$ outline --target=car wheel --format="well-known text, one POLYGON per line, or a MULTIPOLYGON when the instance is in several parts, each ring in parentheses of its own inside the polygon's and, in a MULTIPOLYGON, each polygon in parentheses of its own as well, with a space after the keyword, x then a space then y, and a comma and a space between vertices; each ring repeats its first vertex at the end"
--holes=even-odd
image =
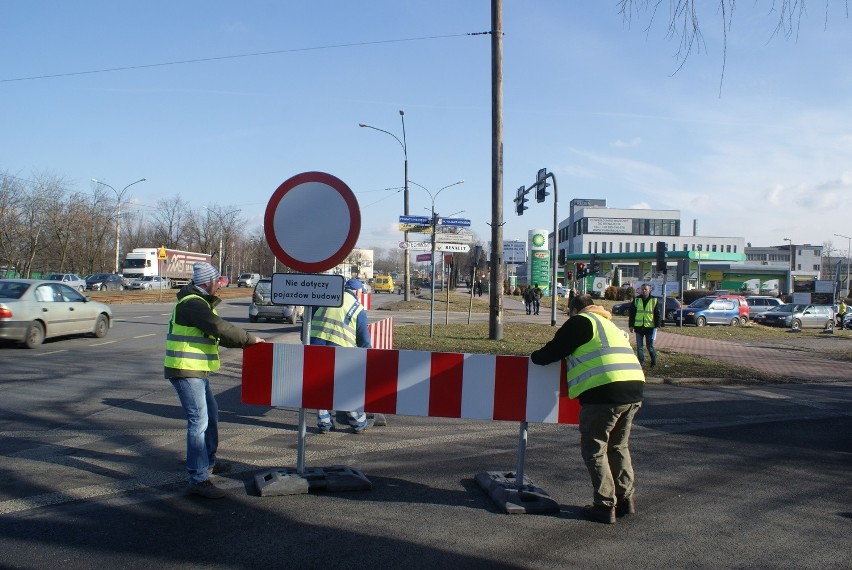
POLYGON ((741 317, 740 318, 740 324, 745 325, 749 322, 749 316, 745 315, 741 317))
POLYGON ((801 330, 802 326, 801 320, 797 319, 793 319, 791 329, 795 331, 797 331, 801 330))
POLYGON ((81 286, 77 288, 80 293, 84 293, 85 289, 85 287, 81 286))
POLYGON ((125 289, 123 285, 119 285, 118 287, 118 291, 124 291, 124 289, 125 289))
POLYGON ((258 318, 255 316, 250 315, 249 317, 249 321, 252 323, 256 323, 258 322, 258 318))
POLYGON ((735 326, 739 326, 740 322, 740 319, 738 318, 733 318, 730 323, 730 326, 737 327, 735 326))
POLYGON ((106 286, 105 284, 101 284, 98 289, 100 291, 104 291, 106 290, 106 286))
POLYGON ((106 336, 109 328, 109 325, 107 317, 101 313, 96 320, 93 333, 96 338, 102 338, 106 336))
POLYGON ((292 324, 296 324, 296 315, 295 310, 290 316, 288 320, 289 323, 292 324))
POLYGON ((825 325, 824 330, 829 331, 833 331, 834 329, 835 324, 832 320, 828 320, 825 325))
POLYGON ((706 324, 706 319, 703 317, 697 317, 696 320, 696 326, 701 327, 705 326, 706 324))
POLYGON ((44 342, 45 332, 43 325, 37 321, 32 321, 27 329, 24 343, 26 347, 32 349, 38 347, 44 342))

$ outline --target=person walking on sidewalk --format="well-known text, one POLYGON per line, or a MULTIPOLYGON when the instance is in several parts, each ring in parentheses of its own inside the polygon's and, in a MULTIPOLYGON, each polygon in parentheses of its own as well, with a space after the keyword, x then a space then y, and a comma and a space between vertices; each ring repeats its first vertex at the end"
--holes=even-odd
MULTIPOLYGON (((339 307, 319 307, 315 309, 311 322, 311 344, 344 347, 372 348, 367 323, 367 312, 355 297, 355 291, 362 291, 363 285, 359 279, 353 277, 344 284, 343 304, 339 307)), ((347 411, 348 422, 356 434, 360 434, 369 427, 367 415, 363 412, 347 411)), ((330 410, 321 409, 317 411, 317 426, 321 434, 329 433, 334 426, 330 410)))
POLYGON ((532 288, 528 286, 524 291, 523 300, 525 307, 527 315, 531 315, 534 303, 534 293, 532 288))
POLYGON ((630 345, 628 335, 611 322, 612 313, 595 305, 590 295, 577 295, 571 301, 569 307, 569 319, 557 330, 553 339, 529 357, 535 365, 546 365, 565 359, 567 366, 566 378, 569 398, 578 399, 581 406, 579 418, 580 446, 581 454, 590 475, 593 489, 593 504, 585 507, 583 511, 585 518, 593 521, 611 524, 616 522, 616 517, 634 514, 636 510, 635 493, 635 478, 628 443, 633 420, 642 403, 645 378, 641 367, 630 345))
POLYGON ((221 498, 226 494, 209 480, 209 475, 230 471, 230 464, 217 461, 218 437, 218 406, 209 383, 209 374, 220 368, 219 346, 241 348, 266 341, 220 318, 215 308, 222 300, 215 295, 219 288, 219 272, 207 262, 195 262, 192 281, 177 292, 177 303, 172 311, 167 333, 163 375, 170 381, 177 393, 187 420, 187 445, 186 460, 188 475, 188 492, 208 498, 221 498))
POLYGON ((650 359, 650 366, 655 367, 657 359, 654 344, 657 328, 662 327, 663 317, 663 302, 658 298, 651 295, 650 285, 646 283, 642 285, 639 296, 629 308, 628 325, 631 333, 635 333, 637 358, 640 364, 644 367, 645 359, 643 349, 643 343, 647 348, 650 359))
POLYGON ((535 315, 539 315, 540 307, 540 303, 542 295, 542 291, 536 282, 533 289, 533 306, 535 315))

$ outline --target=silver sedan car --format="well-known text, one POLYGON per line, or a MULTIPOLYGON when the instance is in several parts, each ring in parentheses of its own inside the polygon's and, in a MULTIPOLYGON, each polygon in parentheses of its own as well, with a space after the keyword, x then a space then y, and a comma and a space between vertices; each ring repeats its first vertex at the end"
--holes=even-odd
POLYGON ((76 334, 91 334, 98 338, 104 337, 112 325, 112 314, 109 306, 92 300, 65 284, 55 281, 23 279, 1 279, 0 284, 0 339, 15 341, 23 344, 29 348, 36 348, 47 338, 76 334))

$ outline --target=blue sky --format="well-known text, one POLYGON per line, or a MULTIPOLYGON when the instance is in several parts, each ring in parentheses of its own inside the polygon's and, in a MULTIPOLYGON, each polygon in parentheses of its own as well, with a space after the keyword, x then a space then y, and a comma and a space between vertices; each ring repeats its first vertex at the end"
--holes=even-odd
MULTIPOLYGON (((130 189, 142 212, 161 198, 180 194, 196 208, 213 204, 241 209, 250 229, 261 227, 266 203, 279 184, 297 173, 319 169, 346 181, 358 197, 362 213, 361 247, 392 247, 402 238, 395 225, 402 212, 403 156, 400 144, 385 134, 357 127, 363 122, 403 137, 398 110, 405 110, 410 179, 434 191, 463 178, 465 184, 446 189, 436 200, 436 211, 472 219, 472 229, 484 242, 491 238, 491 92, 489 35, 465 36, 490 29, 490 2, 484 0, 259 2, 185 1, 108 2, 82 1, 0 2, 0 108, 3 112, 0 171, 23 178, 46 172, 67 178, 78 191, 89 191, 93 177, 119 188, 144 176, 149 180, 130 189), (178 65, 151 65, 190 60, 208 60, 178 65), (131 67, 120 72, 79 73, 131 67)), ((727 36, 727 61, 723 72, 722 26, 712 1, 700 15, 705 42, 678 71, 678 40, 666 38, 667 10, 649 27, 646 13, 625 24, 614 1, 504 0, 504 239, 524 239, 529 228, 552 227, 552 202, 531 205, 523 217, 516 216, 512 201, 519 186, 532 183, 539 167, 554 172, 560 189, 559 219, 566 217, 570 198, 606 198, 610 206, 680 209, 685 234, 696 219, 699 235, 742 236, 755 245, 831 242, 845 253, 848 242, 832 234, 852 235, 852 23, 839 2, 811 2, 794 38, 772 37, 777 18, 768 14, 769 0, 739 4, 727 36)), ((410 186, 411 214, 426 214, 431 202, 425 190, 410 186)))

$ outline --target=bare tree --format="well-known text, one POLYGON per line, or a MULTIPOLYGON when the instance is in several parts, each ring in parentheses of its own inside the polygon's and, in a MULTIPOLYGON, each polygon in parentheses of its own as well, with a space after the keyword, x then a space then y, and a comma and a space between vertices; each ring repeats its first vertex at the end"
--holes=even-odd
MULTIPOLYGON (((701 25, 703 17, 698 13, 714 9, 720 21, 723 39, 722 54, 722 72, 720 80, 720 93, 727 59, 727 41, 737 4, 737 0, 717 0, 713 2, 693 0, 617 0, 617 6, 624 21, 629 25, 644 14, 649 14, 649 19, 646 28, 647 33, 663 7, 668 4, 668 21, 667 36, 678 41, 678 47, 675 55, 677 66, 675 73, 682 68, 691 54, 700 52, 706 45, 701 25)), ((807 14, 806 0, 754 0, 754 5, 764 4, 767 10, 767 15, 777 17, 777 22, 771 37, 798 38, 802 18, 807 14)), ((825 0, 825 24, 827 27, 830 4, 825 0)), ((849 0, 844 0, 843 5, 846 17, 849 18, 849 0)))

